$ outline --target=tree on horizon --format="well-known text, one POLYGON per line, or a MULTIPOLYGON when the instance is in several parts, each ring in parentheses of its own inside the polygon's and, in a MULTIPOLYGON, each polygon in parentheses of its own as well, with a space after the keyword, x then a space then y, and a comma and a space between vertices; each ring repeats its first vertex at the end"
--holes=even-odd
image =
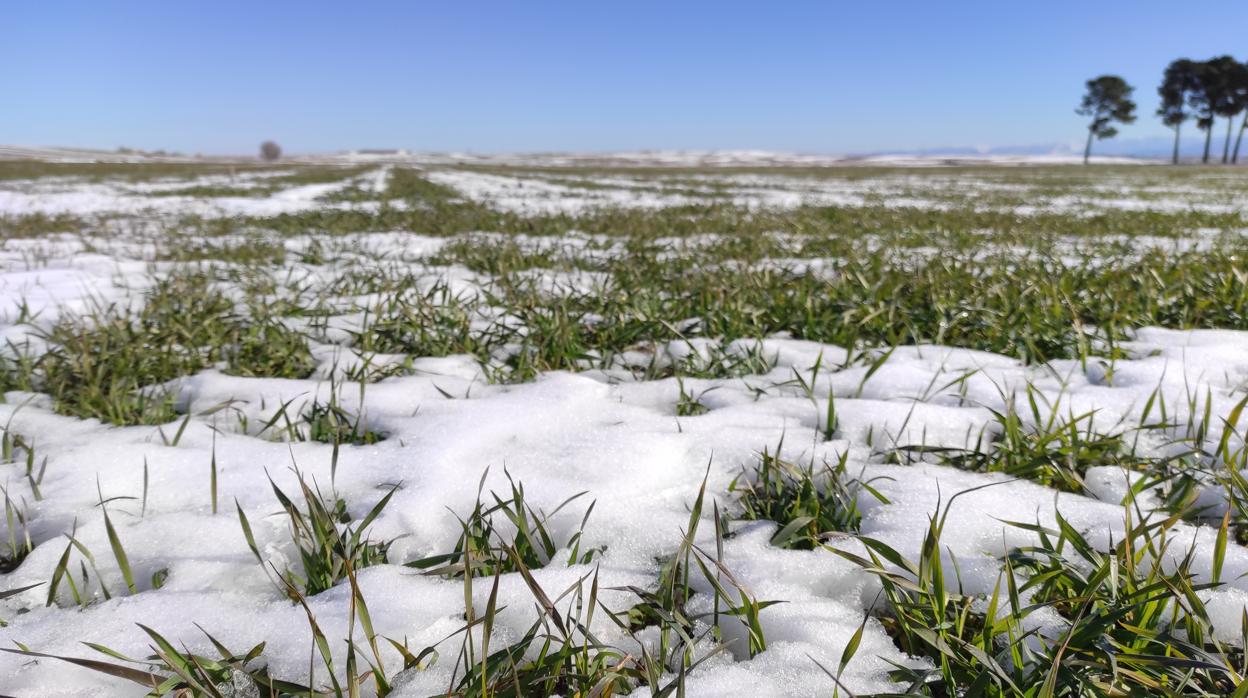
POLYGON ((1205 131, 1205 143, 1202 156, 1202 163, 1208 164, 1211 149, 1212 131, 1218 117, 1227 118, 1227 128, 1222 161, 1228 163, 1230 139, 1234 117, 1248 106, 1248 68, 1227 54, 1205 61, 1196 63, 1196 88, 1189 96, 1189 104, 1196 112, 1198 129, 1205 131))
POLYGON ((1112 124, 1116 122, 1124 124, 1132 123, 1135 119, 1134 111, 1136 106, 1131 97, 1134 88, 1119 76, 1113 75, 1103 75, 1086 82, 1086 92, 1076 113, 1091 118, 1088 128, 1088 135, 1083 158, 1084 165, 1088 164, 1094 138, 1100 140, 1113 137, 1118 131, 1112 124))
POLYGON ((1228 120, 1221 163, 1226 164, 1230 161, 1230 143, 1234 119, 1248 106, 1248 67, 1228 55, 1222 55, 1214 58, 1206 62, 1201 72, 1204 80, 1209 113, 1212 118, 1222 117, 1228 120))
POLYGON ((1161 98, 1161 103, 1156 113, 1165 125, 1174 129, 1174 141, 1172 157, 1172 164, 1178 164, 1180 152, 1180 132, 1182 124, 1193 115, 1187 110, 1189 97, 1198 89, 1198 66, 1196 62, 1182 57, 1171 62, 1165 71, 1162 82, 1158 88, 1158 93, 1161 98))
POLYGON ((1231 98, 1236 111, 1228 119, 1228 142, 1230 134, 1231 123, 1239 113, 1244 113, 1236 138, 1230 161, 1231 165, 1237 163, 1244 132, 1248 127, 1248 62, 1245 63, 1235 63, 1234 67, 1230 69, 1230 86, 1231 98))
POLYGON ((280 159, 282 152, 280 146, 276 143, 270 140, 262 143, 260 147, 260 156, 262 160, 273 162, 280 159))

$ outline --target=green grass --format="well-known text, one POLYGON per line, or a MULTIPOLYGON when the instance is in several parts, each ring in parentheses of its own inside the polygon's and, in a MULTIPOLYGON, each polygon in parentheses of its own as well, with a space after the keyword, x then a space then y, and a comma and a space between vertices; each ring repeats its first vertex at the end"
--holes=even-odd
POLYGON ((200 656, 178 648, 153 629, 139 624, 141 628, 152 641, 153 655, 143 659, 132 659, 101 645, 89 644, 94 649, 108 658, 122 661, 126 664, 43 654, 26 650, 4 650, 35 658, 54 659, 101 672, 151 689, 152 696, 174 695, 201 698, 223 698, 241 695, 265 695, 274 698, 295 698, 299 696, 323 696, 328 694, 303 685, 272 678, 261 661, 264 649, 264 642, 241 654, 232 652, 205 631, 205 635, 217 650, 217 656, 200 656))
POLYGON ((54 162, 34 160, 0 160, 0 180, 25 179, 34 179, 46 177, 80 177, 95 181, 118 179, 128 181, 148 181, 161 178, 188 179, 207 175, 288 170, 289 166, 252 163, 166 162, 149 163, 99 162, 54 162))
POLYGON ((810 550, 819 547, 830 534, 858 533, 861 520, 860 497, 871 497, 884 504, 889 501, 869 485, 847 474, 847 456, 843 455, 835 464, 824 463, 820 468, 789 463, 765 450, 759 457, 759 462, 752 472, 734 482, 729 490, 737 493, 741 519, 750 520, 772 520, 782 525, 770 541, 779 547, 810 550))
POLYGON ((378 229, 404 229, 425 234, 454 236, 429 262, 461 265, 492 276, 488 299, 473 301, 425 291, 425 299, 402 298, 411 280, 372 276, 370 291, 392 294, 360 344, 374 350, 429 355, 472 353, 487 361, 500 347, 517 344, 495 375, 524 381, 540 371, 610 366, 615 355, 642 344, 705 336, 728 340, 779 333, 841 345, 933 342, 998 352, 1031 362, 1088 356, 1093 350, 1112 356, 1129 331, 1139 326, 1247 328, 1248 278, 1239 268, 1248 245, 1237 232, 1245 226, 1239 213, 1119 211, 1020 214, 965 205, 946 210, 880 206, 749 210, 725 203, 654 210, 595 209, 580 215, 523 215, 494 211, 400 169, 393 171, 388 196, 412 203, 407 209, 383 207, 380 211, 319 211, 244 222, 285 234, 312 229, 332 233, 378 229), (522 272, 547 269, 601 271, 609 280, 604 289, 550 297, 527 282, 522 272), (625 253, 604 255, 600 245, 538 249, 518 239, 484 239, 470 233, 483 230, 550 237, 574 231, 611 236, 625 253), (1118 238, 1147 235, 1171 240, 1204 229, 1227 231, 1207 249, 1183 252, 1159 247, 1136 253, 1118 238), (468 325, 475 307, 500 307, 519 317, 522 332, 498 324, 473 331, 468 325), (765 265, 773 257, 826 259, 826 271, 811 273, 765 265), (667 241, 706 234, 721 236, 708 243, 677 245, 667 241), (698 318, 693 332, 673 328, 672 319, 698 318))
POLYGON ((227 372, 238 375, 304 378, 312 371, 312 360, 304 339, 271 317, 238 315, 234 302, 219 293, 205 274, 191 273, 162 278, 146 294, 141 308, 98 307, 84 316, 66 318, 38 333, 51 347, 47 354, 6 362, 6 382, 14 388, 39 390, 50 395, 58 412, 81 417, 93 417, 112 424, 162 424, 177 418, 176 394, 165 386, 169 381, 193 374, 220 361, 227 372))
MULTIPOLYGON (((473 570, 473 553, 460 552, 442 573, 458 568, 465 581, 465 624, 460 632, 465 637, 455 663, 462 678, 449 690, 449 695, 519 698, 530 695, 624 695, 639 688, 654 697, 684 695, 686 675, 704 661, 730 649, 721 639, 722 623, 741 623, 746 627, 747 646, 738 650, 751 657, 767 649, 758 614, 774 601, 758 601, 721 562, 724 535, 715 509, 717 553, 709 553, 693 544, 703 516, 705 485, 692 503, 689 522, 675 553, 662 564, 655 589, 627 588, 636 598, 636 604, 621 613, 610 610, 598 600, 599 586, 597 572, 588 572, 565 589, 553 594, 534 579, 524 553, 494 530, 473 550, 494 549, 483 557, 521 575, 539 610, 539 617, 519 640, 491 651, 491 641, 498 604, 498 573, 488 572, 494 579, 482 616, 473 610, 473 588, 463 570, 473 570), (594 615, 603 616, 636 641, 642 632, 657 634, 657 643, 641 643, 640 656, 598 639, 590 628, 594 615), (716 600, 715 613, 705 618, 692 615, 686 610, 695 574, 711 586, 716 600), (480 648, 470 639, 468 630, 480 626, 482 635, 480 648)), ((525 511, 514 506, 520 491, 514 486, 512 502, 498 504, 514 514, 525 511)), ((466 521, 465 537, 476 538, 466 521)), ((568 561, 585 565, 589 558, 568 561)))
MULTIPOLYGON (((582 550, 580 540, 585 526, 593 509, 592 503, 586 508, 579 529, 565 540, 556 540, 549 528, 550 519, 586 493, 581 493, 565 500, 549 512, 538 509, 526 502, 524 486, 512 480, 509 473, 510 494, 505 497, 491 491, 488 500, 483 503, 480 489, 473 511, 459 521, 463 531, 452 552, 424 558, 407 563, 409 567, 425 570, 425 574, 438 575, 456 578, 491 576, 547 566, 559 550, 568 549, 567 565, 586 565, 603 552, 600 548, 582 550), (514 533, 507 537, 501 532, 507 523, 514 528, 514 533)), ((484 486, 487 472, 482 475, 480 487, 484 486)))
POLYGON ((476 245, 470 253, 444 247, 438 262, 460 261, 477 270, 498 273, 482 298, 466 299, 443 289, 418 296, 402 291, 406 281, 397 278, 384 304, 373 311, 374 326, 361 336, 360 346, 373 350, 429 355, 471 353, 486 361, 507 346, 503 376, 524 381, 540 371, 612 366, 613 358, 625 350, 705 336, 726 341, 785 333, 793 337, 847 346, 887 346, 929 342, 992 351, 1037 364, 1054 358, 1120 357, 1119 344, 1141 326, 1248 329, 1248 277, 1236 266, 1248 248, 1241 239, 1209 251, 1168 253, 1158 250, 1139 256, 1122 255, 1107 259, 1091 252, 1075 253, 1088 264, 1072 263, 1038 252, 1024 258, 990 257, 954 252, 902 264, 839 241, 811 238, 805 244, 828 243, 834 260, 828 274, 723 264, 735 252, 716 248, 655 261, 661 249, 646 246, 623 258, 590 265, 606 271, 610 280, 599 290, 565 292, 553 297, 513 272, 555 266, 544 255, 536 266, 507 246, 476 245), (471 320, 489 307, 506 309, 510 320, 474 329, 471 320), (672 319, 697 319, 694 325, 676 326, 672 319))
MULTIPOLYGON (((1243 650, 1213 639, 1212 621, 1198 594, 1217 585, 1217 569, 1212 583, 1196 582, 1190 553, 1173 569, 1161 559, 1164 552, 1182 544, 1170 533, 1178 517, 1134 518, 1128 506, 1125 538, 1104 551, 1093 546, 1058 514, 1057 530, 1023 522, 1006 522, 1039 535, 1038 545, 1012 550, 995 588, 989 596, 968 594, 945 572, 940 540, 952 499, 933 516, 918 560, 909 560, 884 543, 865 537, 866 557, 834 548, 834 552, 860 565, 882 583, 884 607, 879 619, 904 652, 932 659, 934 669, 896 668, 893 680, 916 687, 917 695, 944 696, 967 693, 994 696, 1066 695, 1070 696, 1157 695, 1193 696, 1242 695, 1246 690, 1243 650), (1042 638, 1026 627, 1025 618, 1043 608, 1054 608, 1068 624, 1060 637, 1042 638)), ((1224 554, 1225 536, 1214 556, 1224 554)))
POLYGON ((18 215, 0 215, 0 240, 31 238, 39 238, 58 233, 76 233, 85 228, 87 223, 79 217, 67 214, 50 215, 41 213, 18 215))
MULTIPOLYGON (((356 167, 309 166, 305 165, 281 170, 286 174, 256 180, 256 185, 245 187, 226 185, 202 185, 147 192, 147 196, 166 196, 209 198, 226 197, 235 197, 258 198, 267 197, 291 187, 338 182, 360 175, 369 168, 361 166, 356 167)), ((328 200, 348 200, 348 197, 338 194, 328 200)))
MULTIPOLYGON (((352 520, 345 501, 337 497, 324 495, 314 483, 310 484, 297 472, 299 478, 302 507, 270 480, 273 491, 289 521, 290 534, 300 560, 300 569, 275 570, 288 593, 295 601, 302 595, 311 596, 327 590, 352 575, 354 571, 386 562, 390 542, 373 542, 366 533, 373 520, 384 510, 397 488, 393 488, 357 523, 352 520)), ((248 546, 260 564, 266 568, 270 566, 257 547, 248 518, 236 501, 236 509, 248 546)))

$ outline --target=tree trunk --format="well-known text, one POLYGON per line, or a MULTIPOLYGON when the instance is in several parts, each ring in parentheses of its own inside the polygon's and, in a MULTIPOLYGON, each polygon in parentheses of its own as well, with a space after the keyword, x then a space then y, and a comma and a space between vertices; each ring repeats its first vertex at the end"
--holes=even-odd
POLYGON ((1208 164, 1211 141, 1212 125, 1205 129, 1206 135, 1202 160, 1202 164, 1208 164))
POLYGON ((1083 159, 1083 164, 1087 165, 1089 162, 1090 155, 1093 138, 1093 129, 1089 126, 1088 133, 1083 159))
POLYGON ((1230 143, 1233 121, 1233 116, 1227 116, 1227 127, 1224 145, 1224 150, 1222 158, 1222 164, 1226 164, 1229 162, 1230 152, 1230 143))
POLYGON ((1175 125, 1174 129, 1175 133, 1172 158, 1172 164, 1178 165, 1179 161, 1180 133, 1181 123, 1175 125))
POLYGON ((1241 144, 1243 137, 1244 130, 1248 128, 1248 111, 1245 111, 1245 115, 1243 120, 1241 123, 1241 127, 1237 135, 1232 157, 1231 164, 1237 164, 1241 144))

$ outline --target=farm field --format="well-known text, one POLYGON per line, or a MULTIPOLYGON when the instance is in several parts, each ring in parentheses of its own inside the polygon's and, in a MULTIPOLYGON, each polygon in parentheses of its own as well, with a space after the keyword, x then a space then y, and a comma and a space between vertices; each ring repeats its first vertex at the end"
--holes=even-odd
POLYGON ((137 696, 188 686, 204 696, 330 695, 477 696, 1248 695, 1248 220, 1248 180, 1235 169, 1139 165, 836 163, 767 160, 483 158, 411 158, 267 164, 0 162, 0 498, 0 695, 137 696))

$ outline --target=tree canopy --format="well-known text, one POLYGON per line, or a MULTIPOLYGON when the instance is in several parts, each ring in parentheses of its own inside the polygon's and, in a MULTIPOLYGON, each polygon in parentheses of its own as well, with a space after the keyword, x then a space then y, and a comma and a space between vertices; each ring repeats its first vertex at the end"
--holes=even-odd
POLYGON ((260 147, 260 158, 266 161, 275 161, 280 159, 282 151, 278 144, 272 141, 264 141, 260 147))
POLYGON ((1088 138, 1084 154, 1084 163, 1088 162, 1093 138, 1098 140, 1112 137, 1118 133, 1114 123, 1129 124, 1135 120, 1135 103, 1131 98, 1134 88, 1119 76, 1111 75, 1103 75, 1086 82, 1086 91, 1080 106, 1075 112, 1090 118, 1088 138))

